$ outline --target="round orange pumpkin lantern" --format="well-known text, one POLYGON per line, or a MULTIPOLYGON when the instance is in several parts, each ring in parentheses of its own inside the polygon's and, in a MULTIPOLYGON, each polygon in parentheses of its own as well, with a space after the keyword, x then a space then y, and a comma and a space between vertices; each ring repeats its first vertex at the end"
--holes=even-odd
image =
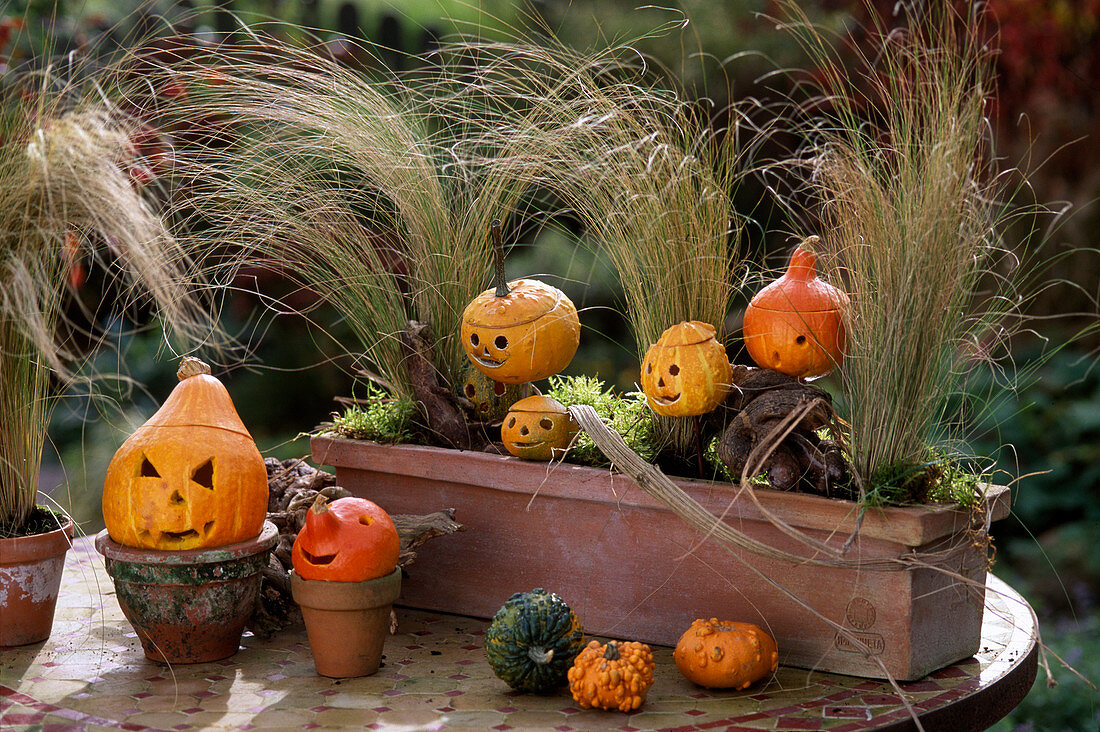
POLYGON ((696 619, 679 640, 673 654, 675 665, 685 677, 696 684, 709 688, 727 688, 744 689, 776 670, 778 662, 777 647, 773 637, 752 623, 712 620, 696 619))
POLYGON ((744 317, 743 336, 749 354, 757 365, 800 378, 809 378, 826 374, 843 359, 846 337, 842 318, 849 301, 845 292, 818 278, 816 271, 816 255, 811 248, 817 236, 806 239, 793 253, 786 273, 763 289, 750 301, 744 317))
POLYGON ((505 280, 499 220, 492 223, 496 269, 495 286, 483 292, 467 305, 462 315, 460 334, 462 345, 472 364, 488 378, 506 384, 520 384, 538 380, 558 373, 570 363, 579 345, 580 325, 576 308, 570 299, 560 290, 537 280, 521 279, 509 283, 505 280))
POLYGON ((145 549, 176 550, 217 547, 247 540, 259 535, 265 519, 268 499, 268 480, 263 458, 236 411, 228 392, 203 361, 190 357, 184 359, 177 374, 180 380, 162 406, 122 444, 111 460, 105 478, 102 502, 103 518, 111 538, 119 544, 145 549))
POLYGON ((328 503, 323 495, 319 495, 307 513, 304 525, 294 541, 291 558, 294 571, 301 579, 343 582, 362 582, 386 576, 396 569, 400 550, 399 536, 391 517, 374 502, 358 497, 344 497, 328 503))
POLYGON ((521 400, 513 404, 501 427, 501 438, 510 453, 524 459, 547 461, 552 459, 569 447, 579 428, 561 403, 550 397, 535 395, 521 400))
POLYGON ((641 386, 653 411, 664 416, 680 417, 701 415, 713 410, 722 402, 729 390, 732 377, 732 369, 724 348, 716 338, 716 330, 712 325, 698 321, 686 321, 666 329, 655 344, 651 345, 644 357, 641 372, 641 386))

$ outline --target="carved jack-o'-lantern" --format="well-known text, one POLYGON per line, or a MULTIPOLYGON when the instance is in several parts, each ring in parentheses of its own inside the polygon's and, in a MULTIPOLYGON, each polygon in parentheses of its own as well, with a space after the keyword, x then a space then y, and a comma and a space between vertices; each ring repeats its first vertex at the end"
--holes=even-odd
POLYGON ((358 497, 344 497, 329 503, 320 493, 307 513, 304 525, 294 541, 291 557, 294 570, 302 579, 353 582, 360 582, 388 575, 397 567, 400 549, 399 535, 391 518, 381 507, 369 500, 358 497))
POLYGON ((578 431, 578 427, 561 403, 549 397, 536 395, 521 400, 513 404, 501 428, 501 438, 510 453, 524 459, 549 461, 568 448, 578 431))
POLYGON ((515 384, 505 384, 489 378, 471 364, 463 370, 461 390, 462 395, 471 402, 478 418, 482 421, 495 423, 503 419, 511 407, 521 396, 520 386, 515 384))
POLYGON ((120 544, 147 549, 178 550, 215 547, 247 540, 259 534, 266 516, 268 496, 267 472, 261 454, 237 413, 228 392, 219 380, 210 375, 209 367, 197 359, 185 357, 177 375, 180 380, 162 406, 122 444, 110 462, 105 479, 102 503, 104 520, 112 539, 120 544))
POLYGON ((483 292, 467 305, 462 315, 460 336, 463 347, 472 364, 490 379, 507 384, 520 384, 538 380, 559 372, 570 363, 579 345, 580 325, 576 308, 570 299, 560 290, 537 280, 521 279, 509 283, 505 280, 499 221, 494 221, 492 228, 496 245, 494 249, 496 266, 495 287, 483 292))
POLYGON ((820 376, 829 372, 842 360, 846 343, 842 314, 849 301, 848 296, 841 290, 819 278, 816 273, 816 255, 810 248, 819 237, 807 238, 793 253, 786 273, 764 288, 750 301, 744 317, 743 336, 748 353, 759 366, 800 378, 820 376))
POLYGON ((700 415, 710 412, 722 402, 729 390, 732 377, 732 369, 723 346, 717 341, 715 328, 706 322, 686 321, 666 329, 655 344, 648 349, 642 364, 641 385, 650 407, 659 415, 680 417, 700 415))

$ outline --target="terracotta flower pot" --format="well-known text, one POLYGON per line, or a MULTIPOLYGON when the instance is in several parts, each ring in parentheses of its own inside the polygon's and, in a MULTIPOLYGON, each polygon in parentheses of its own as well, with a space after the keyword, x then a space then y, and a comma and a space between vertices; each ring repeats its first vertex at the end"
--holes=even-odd
POLYGON ((62 526, 56 530, 24 537, 0 539, 0 646, 17 646, 39 642, 49 637, 52 628, 54 613, 67 551, 72 546, 73 522, 66 517, 62 526))
POLYGON ((267 565, 269 552, 278 540, 277 528, 270 522, 265 522, 262 532, 252 540, 210 549, 174 551, 139 549, 121 545, 113 541, 105 529, 96 536, 96 549, 105 556, 107 573, 112 577, 120 607, 139 636, 146 657, 160 663, 199 663, 224 659, 237 651, 245 624, 252 612, 259 593, 262 569, 267 565))
POLYGON ((302 611, 317 673, 330 678, 346 678, 373 674, 379 667, 385 638, 389 631, 391 608, 400 593, 402 571, 398 568, 386 576, 361 582, 342 582, 304 579, 291 572, 292 594, 302 611))

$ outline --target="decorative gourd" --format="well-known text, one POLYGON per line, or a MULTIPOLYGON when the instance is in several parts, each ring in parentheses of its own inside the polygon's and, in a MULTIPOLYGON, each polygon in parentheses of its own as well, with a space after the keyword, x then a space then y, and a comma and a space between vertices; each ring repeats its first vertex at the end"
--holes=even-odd
POLYGON ((713 410, 724 400, 729 390, 732 377, 732 368, 721 343, 716 338, 716 330, 712 325, 698 321, 685 321, 666 329, 655 344, 651 345, 644 357, 641 372, 641 385, 651 409, 660 415, 678 417, 701 415, 713 410))
POLYGON ((775 671, 778 663, 777 647, 773 637, 752 623, 712 620, 696 619, 679 640, 673 654, 676 666, 685 677, 696 684, 709 688, 725 688, 744 689, 775 671))
POLYGON ((180 380, 161 407, 122 444, 108 465, 102 499, 103 518, 112 539, 119 544, 146 549, 179 550, 217 547, 251 539, 260 533, 266 516, 268 497, 267 473, 262 456, 237 413, 227 390, 202 360, 184 357, 177 375, 180 380))
POLYGON ((477 416, 480 420, 493 423, 498 422, 504 418, 513 404, 521 399, 521 390, 519 385, 502 383, 489 378, 471 364, 463 370, 462 395, 471 402, 477 416))
POLYGON ((800 378, 806 378, 824 375, 841 362, 845 350, 846 336, 842 318, 849 301, 848 296, 841 290, 817 277, 816 270, 817 255, 810 249, 819 238, 815 236, 807 239, 793 253, 786 273, 760 291, 749 303, 744 317, 743 338, 749 354, 757 365, 800 378))
POLYGON ((568 448, 578 431, 578 426, 561 403, 550 397, 535 395, 521 400, 512 405, 501 427, 501 438, 508 451, 515 456, 531 460, 549 461, 568 448))
POLYGON ((538 380, 558 373, 570 363, 579 345, 580 325, 576 308, 570 299, 560 290, 537 280, 521 279, 509 283, 505 280, 499 220, 492 223, 496 269, 495 287, 484 291, 466 306, 461 319, 460 337, 464 349, 472 364, 490 379, 507 384, 520 384, 538 380))
POLYGON ((486 631, 485 650, 489 664, 495 674, 513 688, 523 692, 549 693, 566 683, 567 672, 577 655, 583 648, 583 634, 579 620, 562 598, 541 588, 537 588, 529 592, 514 593, 497 612, 486 631))
POLYGON ((611 641, 604 645, 593 639, 580 654, 567 674, 573 699, 584 708, 616 709, 626 712, 637 709, 644 703, 649 689, 652 685, 655 663, 649 646, 639 642, 621 642, 611 641))
POLYGON ((360 582, 388 575, 396 568, 400 551, 400 540, 394 524, 390 517, 381 507, 369 500, 357 497, 343 497, 330 503, 320 493, 307 513, 305 522, 294 542, 291 555, 293 569, 301 579, 346 582, 360 582))

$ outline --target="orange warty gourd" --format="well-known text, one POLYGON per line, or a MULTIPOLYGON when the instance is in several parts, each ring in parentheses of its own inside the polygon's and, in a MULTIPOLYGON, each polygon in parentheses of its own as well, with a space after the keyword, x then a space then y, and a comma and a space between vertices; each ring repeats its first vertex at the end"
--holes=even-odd
POLYGON ((388 575, 396 568, 400 551, 400 540, 392 519, 381 507, 369 500, 357 497, 344 497, 329 503, 323 495, 319 495, 307 513, 305 523, 294 542, 291 555, 293 569, 302 579, 347 582, 360 582, 388 575))
POLYGON ((518 457, 533 460, 549 461, 567 449, 578 432, 579 428, 563 405, 555 399, 537 394, 514 403, 501 426, 501 438, 509 452, 518 457))
POLYGON ((726 688, 743 689, 775 671, 778 663, 777 647, 773 638, 759 627, 750 623, 712 619, 696 619, 679 640, 673 654, 676 666, 685 677, 696 684, 709 688, 726 688))
POLYGON ((506 384, 520 384, 538 380, 558 373, 570 363, 579 345, 580 325, 576 308, 570 299, 560 290, 537 280, 521 279, 509 283, 505 280, 499 221, 493 221, 492 228, 495 241, 496 286, 483 292, 466 306, 461 319, 460 336, 463 347, 472 364, 488 378, 506 384))
POLYGON ((651 345, 644 357, 641 372, 641 385, 651 409, 660 415, 678 417, 701 415, 714 410, 725 398, 729 390, 732 377, 732 368, 722 344, 717 340, 715 327, 702 321, 685 321, 666 329, 655 344, 651 345))
POLYGON ((842 316, 850 301, 843 291, 820 279, 816 272, 817 255, 809 248, 819 237, 810 237, 797 248, 792 255, 787 272, 762 290, 750 301, 744 317, 743 336, 749 354, 758 366, 775 370, 800 379, 824 375, 841 362, 847 341, 842 316))
POLYGON ((183 359, 177 376, 180 380, 161 407, 122 444, 107 467, 102 500, 103 517, 111 538, 121 544, 144 549, 181 550, 216 547, 247 540, 259 535, 266 517, 269 484, 263 458, 236 411, 228 392, 205 363, 191 357, 183 359))
POLYGON ((637 709, 644 703, 649 689, 652 685, 655 666, 651 649, 645 644, 638 642, 621 642, 611 641, 604 645, 593 639, 579 654, 567 674, 571 693, 575 701, 583 708, 596 708, 626 712, 637 709))

